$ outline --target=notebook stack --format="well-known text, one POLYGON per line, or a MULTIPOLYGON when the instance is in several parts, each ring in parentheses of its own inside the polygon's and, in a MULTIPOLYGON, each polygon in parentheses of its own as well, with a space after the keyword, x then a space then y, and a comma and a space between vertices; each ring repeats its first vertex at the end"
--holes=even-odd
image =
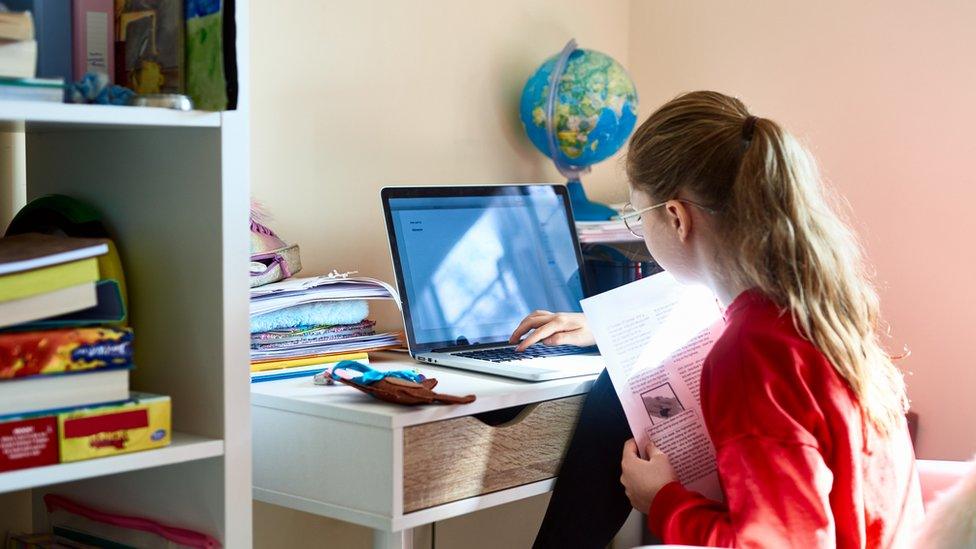
POLYGON ((396 299, 395 289, 376 279, 334 274, 325 276, 289 279, 251 289, 251 380, 256 382, 312 375, 342 360, 357 360, 368 364, 368 351, 402 347, 402 335, 396 332, 376 333, 374 320, 369 319, 368 299, 396 299))
POLYGON ((38 64, 38 42, 35 36, 35 22, 30 11, 0 12, 0 99, 26 100, 59 102, 63 101, 64 85, 64 78, 35 78, 38 64))
MULTIPOLYGON (((641 238, 634 235, 627 227, 623 220, 616 216, 612 219, 603 221, 576 221, 575 223, 579 244, 611 244, 635 242, 642 242, 641 238)), ((610 205, 619 214, 624 213, 625 204, 614 204, 610 205)))
POLYGON ((162 446, 169 443, 170 398, 129 392, 129 373, 133 366, 132 330, 125 325, 126 311, 119 280, 101 279, 99 262, 106 260, 110 244, 106 240, 26 234, 0 238, 0 471, 56 464, 162 446))

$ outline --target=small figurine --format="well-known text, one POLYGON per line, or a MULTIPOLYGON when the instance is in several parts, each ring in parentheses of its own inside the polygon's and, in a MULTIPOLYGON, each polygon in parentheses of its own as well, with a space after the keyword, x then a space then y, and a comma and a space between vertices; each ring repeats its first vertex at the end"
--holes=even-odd
POLYGON ((131 89, 111 84, 106 74, 99 72, 89 71, 78 81, 69 85, 69 97, 72 103, 86 103, 120 105, 126 105, 134 93, 131 89))

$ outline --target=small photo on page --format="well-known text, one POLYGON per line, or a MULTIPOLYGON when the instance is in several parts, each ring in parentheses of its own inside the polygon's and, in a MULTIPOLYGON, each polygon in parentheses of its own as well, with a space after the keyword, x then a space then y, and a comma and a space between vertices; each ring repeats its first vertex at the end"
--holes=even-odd
POLYGON ((652 425, 658 425, 677 415, 685 409, 675 393, 670 383, 665 383, 640 394, 642 401, 651 421, 652 425))

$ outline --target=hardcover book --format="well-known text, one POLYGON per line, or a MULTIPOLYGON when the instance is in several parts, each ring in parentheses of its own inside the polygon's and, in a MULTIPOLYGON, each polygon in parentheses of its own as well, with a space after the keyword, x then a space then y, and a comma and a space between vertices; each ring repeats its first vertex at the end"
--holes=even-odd
POLYGON ((72 23, 71 2, 67 0, 5 0, 4 4, 11 10, 30 11, 33 16, 35 37, 38 43, 37 76, 42 78, 63 79, 69 82, 72 78, 72 23))
POLYGON ((115 71, 114 44, 114 26, 113 22, 114 12, 113 0, 72 0, 72 28, 73 50, 74 80, 79 80, 88 72, 100 72, 106 74, 111 81, 115 71))
POLYGON ((105 239, 74 238, 34 233, 25 233, 0 238, 0 275, 6 275, 99 256, 107 253, 109 249, 105 239))
POLYGON ((0 77, 19 78, 31 78, 35 76, 37 60, 37 44, 36 40, 14 41, 0 41, 0 77))
POLYGON ((4 11, 0 12, 0 40, 7 41, 25 41, 35 39, 35 30, 32 14, 25 9, 18 8, 16 3, 8 6, 5 2, 6 7, 14 11, 4 11))
POLYGON ((132 344, 133 334, 130 328, 91 327, 84 328, 6 333, 0 334, 0 380, 43 374, 55 374, 95 369, 113 366, 119 367, 132 365, 132 344))
MULTIPOLYGON (((48 314, 38 317, 40 320, 17 325, 11 328, 17 330, 40 330, 103 325, 120 326, 124 324, 127 314, 121 291, 120 285, 117 280, 103 279, 94 284, 93 299, 91 305, 83 308, 71 308, 72 312, 56 315, 48 314)), ((2 313, 9 303, 0 303, 0 326, 4 325, 2 313)))
POLYGON ((4 380, 0 381, 0 416, 34 414, 42 411, 90 405, 94 403, 125 401, 130 395, 129 378, 130 366, 122 367, 107 367, 90 370, 83 370, 72 373, 53 375, 38 375, 4 380))
POLYGON ((42 319, 84 310, 95 307, 98 302, 95 284, 91 282, 84 283, 23 298, 0 301, 0 328, 15 326, 19 329, 27 328, 25 324, 32 321, 38 322, 42 319))

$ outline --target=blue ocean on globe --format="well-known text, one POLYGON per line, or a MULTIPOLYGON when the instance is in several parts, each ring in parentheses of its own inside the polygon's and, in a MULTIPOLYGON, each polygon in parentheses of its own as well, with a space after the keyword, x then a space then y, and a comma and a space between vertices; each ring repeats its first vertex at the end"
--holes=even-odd
POLYGON ((558 82, 553 120, 557 158, 552 158, 547 133, 546 116, 550 79, 559 55, 553 56, 543 63, 528 80, 523 90, 520 103, 520 117, 528 137, 537 149, 563 167, 580 171, 611 156, 624 145, 635 125, 637 117, 637 95, 635 85, 623 67, 609 56, 594 50, 576 49, 569 56, 565 70, 558 82))

